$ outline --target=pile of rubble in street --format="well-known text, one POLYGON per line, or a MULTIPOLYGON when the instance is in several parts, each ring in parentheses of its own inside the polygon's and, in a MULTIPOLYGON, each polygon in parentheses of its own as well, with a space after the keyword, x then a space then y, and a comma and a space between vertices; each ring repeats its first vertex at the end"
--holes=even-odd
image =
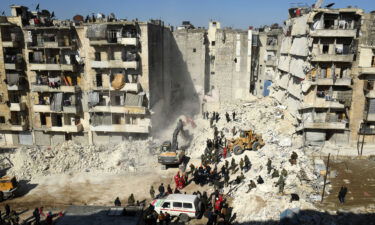
MULTIPOLYGON (((151 150, 155 148, 152 142, 143 140, 135 140, 131 141, 124 141, 122 144, 110 146, 103 146, 83 145, 70 141, 57 146, 49 147, 32 146, 28 147, 24 146, 17 149, 12 153, 2 156, 9 158, 12 167, 6 172, 10 175, 16 175, 18 179, 29 179, 35 176, 76 172, 93 172, 97 171, 104 172, 118 173, 126 171, 134 171, 149 167, 151 163, 156 162, 151 150)), ((3 161, 8 163, 8 160, 3 161)))
MULTIPOLYGON (((234 183, 224 189, 224 193, 233 197, 233 213, 236 213, 236 221, 240 222, 274 220, 280 219, 280 213, 289 208, 308 209, 316 209, 312 203, 317 200, 318 189, 321 185, 322 180, 318 172, 314 170, 313 160, 306 155, 306 152, 311 150, 303 147, 303 141, 302 136, 296 133, 297 121, 288 111, 286 108, 278 104, 276 100, 269 98, 255 99, 251 101, 222 104, 219 112, 220 116, 219 122, 213 125, 218 127, 219 132, 223 131, 226 139, 233 139, 233 134, 232 130, 234 126, 237 131, 242 130, 251 129, 262 136, 266 145, 257 151, 246 151, 240 155, 232 155, 226 159, 230 162, 234 158, 238 166, 240 159, 247 155, 251 162, 251 168, 248 172, 244 172, 245 179, 239 184, 234 183), (279 188, 275 185, 280 177, 271 178, 271 174, 276 170, 280 173, 284 168, 288 174, 285 180, 284 194, 279 194, 279 188), (256 183, 259 176, 263 177, 264 183, 249 191, 250 179, 256 183), (227 122, 225 116, 226 111, 231 115, 234 110, 237 115, 235 121, 227 122), (299 156, 296 165, 291 165, 290 160, 293 151, 299 156), (272 170, 268 174, 267 167, 268 158, 272 161, 272 170), (290 201, 292 193, 299 195, 299 201, 290 201)), ((213 130, 210 126, 210 120, 196 119, 198 126, 193 132, 195 139, 192 141, 193 145, 189 150, 188 154, 194 158, 199 158, 204 151, 207 139, 212 139, 214 135, 213 130)), ((242 173, 239 169, 235 174, 230 174, 230 180, 233 181, 242 173)), ((224 164, 223 159, 218 165, 219 170, 224 164)), ((239 132, 234 136, 238 136, 239 132)))

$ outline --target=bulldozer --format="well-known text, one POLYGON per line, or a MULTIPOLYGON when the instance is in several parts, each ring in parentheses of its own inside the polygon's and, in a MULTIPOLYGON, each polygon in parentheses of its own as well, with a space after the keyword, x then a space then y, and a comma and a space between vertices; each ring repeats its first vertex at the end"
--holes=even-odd
POLYGON ((15 197, 15 192, 16 192, 18 187, 18 183, 16 177, 13 177, 5 176, 1 178, 0 179, 0 201, 15 197))
POLYGON ((251 130, 241 130, 240 132, 240 136, 237 138, 230 140, 229 141, 228 146, 228 150, 236 155, 240 155, 241 154, 246 150, 253 150, 255 151, 264 146, 264 142, 261 135, 256 134, 251 130))
POLYGON ((180 132, 183 132, 183 124, 182 120, 179 120, 177 126, 174 131, 173 133, 172 142, 168 141, 164 141, 160 148, 160 153, 158 157, 158 162, 162 165, 162 169, 167 169, 168 164, 169 165, 179 165, 183 162, 185 157, 185 153, 183 150, 179 150, 178 147, 177 137, 180 132))

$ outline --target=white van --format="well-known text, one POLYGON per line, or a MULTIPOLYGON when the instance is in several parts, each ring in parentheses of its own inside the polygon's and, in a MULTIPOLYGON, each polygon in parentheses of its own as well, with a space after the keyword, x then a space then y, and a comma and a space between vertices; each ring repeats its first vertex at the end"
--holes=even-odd
POLYGON ((172 216, 176 216, 180 217, 180 221, 184 221, 190 218, 196 218, 200 216, 202 207, 199 199, 197 195, 177 194, 169 194, 166 198, 162 199, 156 199, 151 203, 155 208, 155 210, 158 214, 160 211, 164 212, 168 212, 172 216))

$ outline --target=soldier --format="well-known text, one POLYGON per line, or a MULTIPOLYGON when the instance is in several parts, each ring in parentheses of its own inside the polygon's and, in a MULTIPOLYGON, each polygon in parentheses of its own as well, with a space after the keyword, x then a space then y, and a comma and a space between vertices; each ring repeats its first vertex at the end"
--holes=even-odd
POLYGON ((275 186, 278 186, 279 188, 279 193, 283 193, 284 188, 285 184, 285 181, 283 176, 280 176, 278 181, 275 186))
POLYGON ((279 174, 278 170, 274 169, 274 171, 271 176, 272 178, 279 177, 279 174))
POLYGON ((269 175, 272 169, 272 162, 269 158, 267 164, 267 171, 269 175))
POLYGON ((256 188, 256 185, 254 181, 252 180, 250 180, 250 184, 248 186, 249 189, 248 189, 247 193, 251 191, 252 189, 256 188))
POLYGON ((154 186, 151 186, 150 191, 150 195, 153 200, 155 197, 155 191, 153 187, 154 186))
POLYGON ((132 192, 128 199, 128 205, 132 205, 130 206, 134 205, 135 201, 135 199, 133 194, 132 192))
POLYGON ((244 168, 244 161, 242 157, 239 164, 240 168, 241 172, 244 168))

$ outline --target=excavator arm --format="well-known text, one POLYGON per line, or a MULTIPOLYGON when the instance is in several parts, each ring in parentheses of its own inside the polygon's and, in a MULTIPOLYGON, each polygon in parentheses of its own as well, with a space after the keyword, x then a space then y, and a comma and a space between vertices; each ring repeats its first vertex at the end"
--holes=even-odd
POLYGON ((171 149, 172 151, 176 151, 178 148, 178 143, 177 141, 178 135, 183 129, 183 123, 181 119, 178 122, 176 127, 173 133, 171 149))

